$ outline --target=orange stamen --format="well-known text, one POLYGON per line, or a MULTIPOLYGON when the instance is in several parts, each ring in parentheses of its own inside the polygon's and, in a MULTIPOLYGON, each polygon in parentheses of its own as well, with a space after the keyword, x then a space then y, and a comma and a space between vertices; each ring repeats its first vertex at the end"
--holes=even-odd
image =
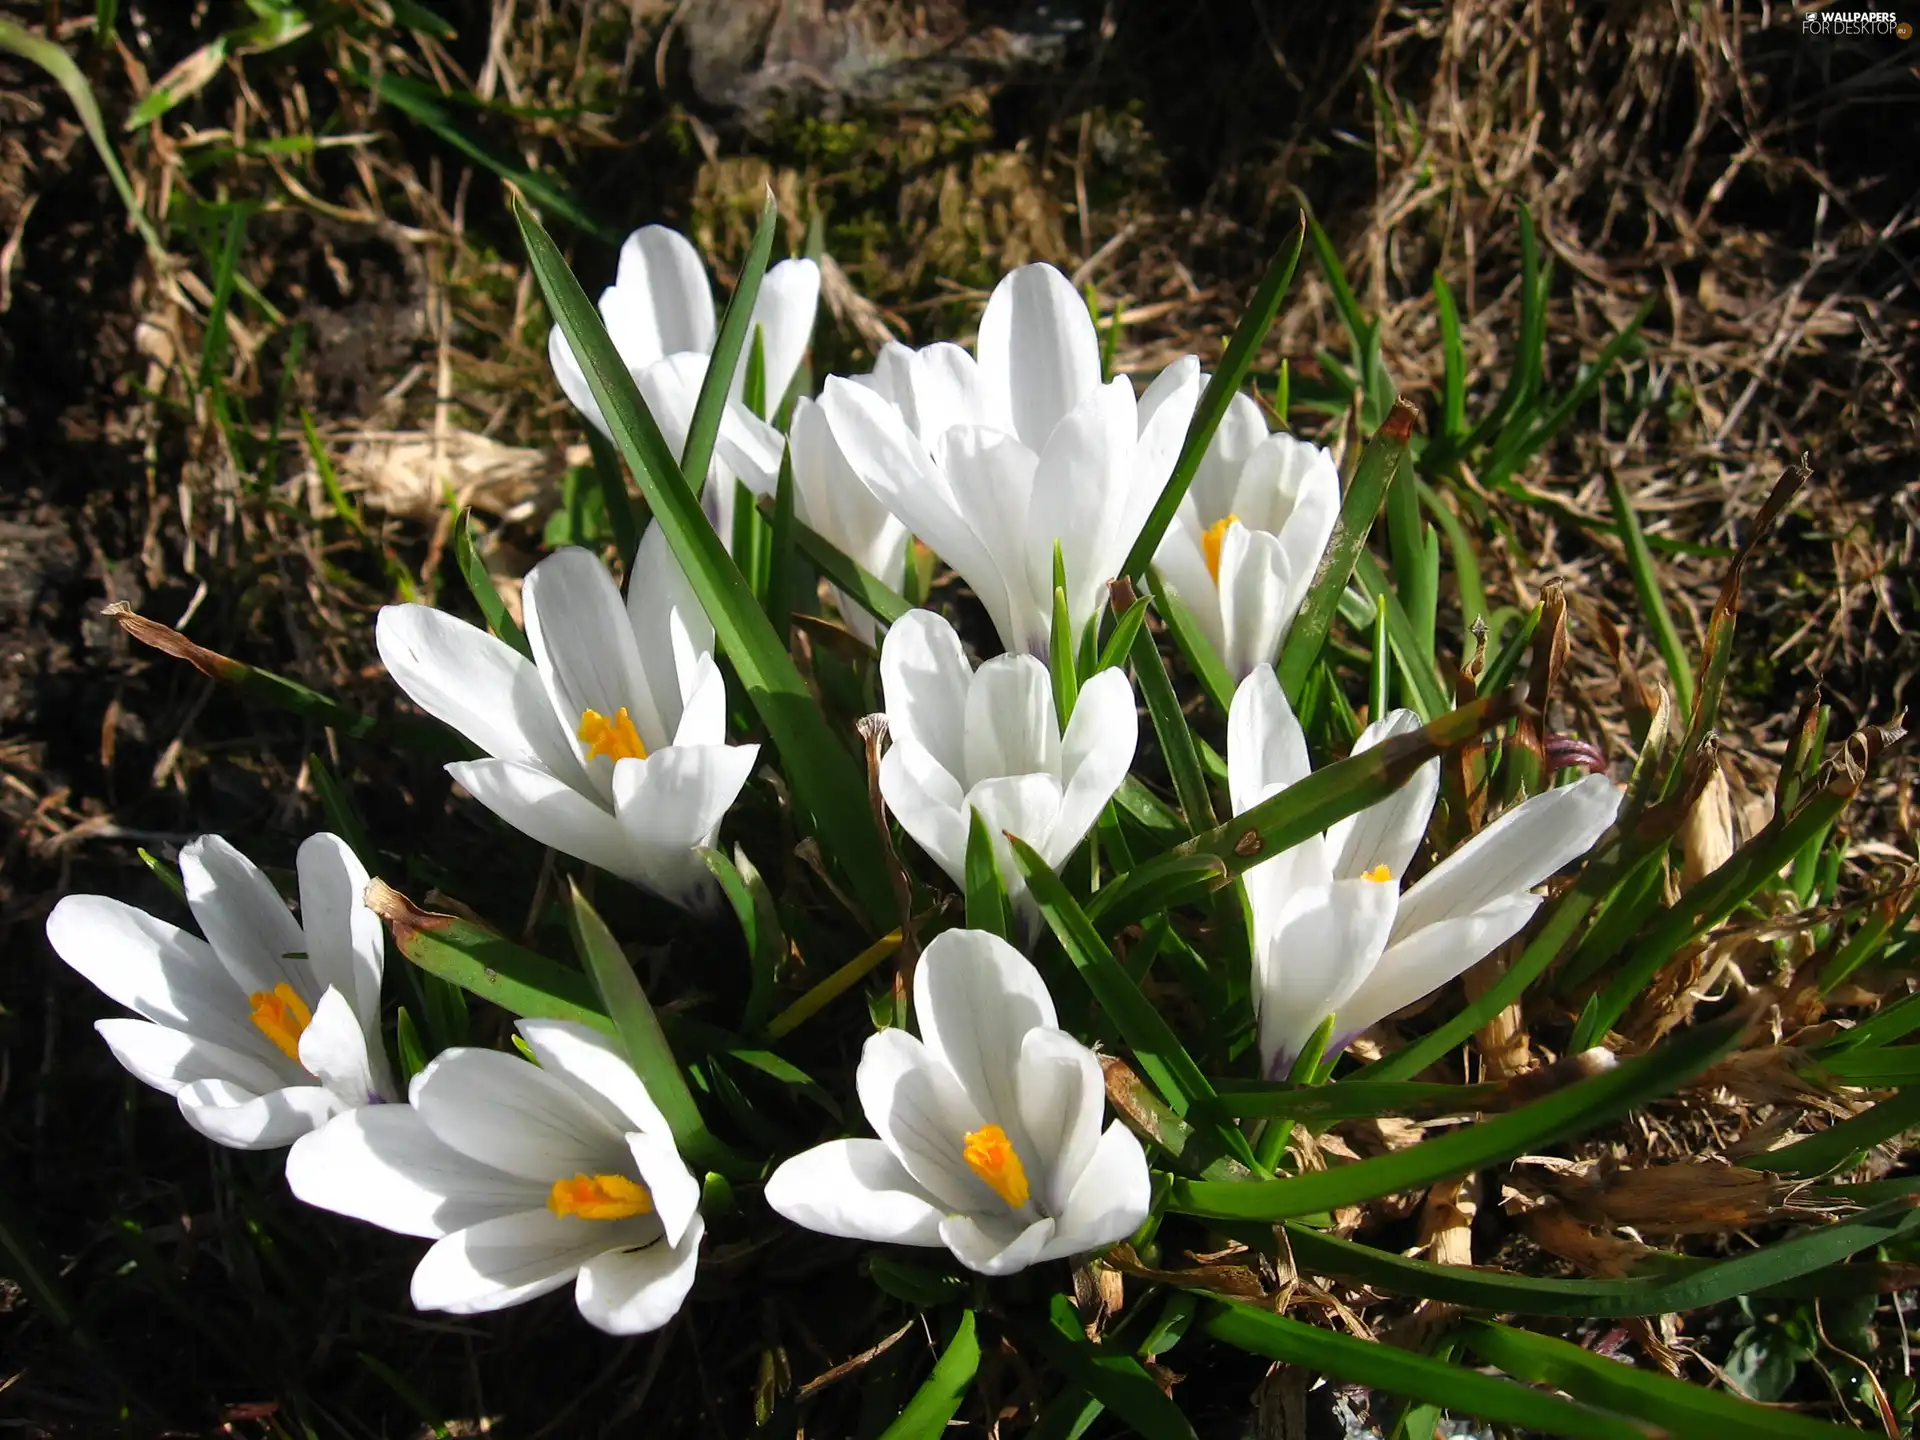
POLYGON ((1017 1209, 1026 1204, 1030 1195, 1029 1183, 1021 1161, 1009 1138, 1000 1126, 989 1124, 964 1136, 964 1158, 969 1167, 1012 1208, 1017 1209))
POLYGON ((299 1062, 299 1039, 312 1018, 310 1009, 288 983, 281 982, 270 992, 262 991, 249 994, 250 1016, 253 1024, 293 1061, 299 1062))
POLYGON ((1210 575, 1217 586, 1219 582, 1219 571, 1224 541, 1229 528, 1238 521, 1237 515, 1229 514, 1205 530, 1202 540, 1205 561, 1210 575))
POLYGON ((612 1173, 589 1176, 584 1173, 576 1173, 573 1177, 556 1180, 552 1185, 547 1203, 550 1210, 558 1216, 574 1216, 590 1220, 616 1220, 651 1213, 654 1208, 650 1193, 644 1185, 623 1175, 612 1173))
POLYGON ((584 710, 576 737, 588 746, 587 760, 602 756, 615 761, 628 758, 646 758, 647 751, 630 717, 628 709, 624 706, 619 708, 611 719, 591 708, 584 710))
POLYGON ((1388 866, 1380 863, 1363 874, 1362 879, 1376 883, 1385 883, 1391 881, 1393 877, 1388 866))

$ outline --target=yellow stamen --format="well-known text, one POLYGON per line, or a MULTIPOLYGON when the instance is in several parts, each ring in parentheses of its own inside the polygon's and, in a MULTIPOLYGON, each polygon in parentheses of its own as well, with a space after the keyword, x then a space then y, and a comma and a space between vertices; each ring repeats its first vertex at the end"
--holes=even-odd
POLYGON ((556 1180, 552 1185, 547 1203, 550 1210, 558 1216, 574 1216, 590 1220, 614 1220, 652 1213, 654 1207, 650 1193, 645 1185, 617 1173, 596 1174, 576 1173, 573 1177, 556 1180))
POLYGON ((587 760, 603 756, 615 761, 628 758, 646 758, 647 751, 630 717, 628 709, 624 706, 619 708, 611 719, 591 708, 584 710, 577 734, 577 738, 588 745, 587 760))
POLYGON ((1017 1209, 1026 1204, 1030 1195, 1029 1183, 1021 1161, 1005 1131, 997 1125, 989 1124, 964 1136, 964 1158, 969 1167, 1012 1208, 1017 1209))
POLYGON ((1380 863, 1363 874, 1362 879, 1377 883, 1385 883, 1391 881, 1393 877, 1388 866, 1380 863))
POLYGON ((1239 520, 1237 515, 1229 514, 1205 530, 1202 540, 1205 561, 1210 575, 1217 586, 1219 582, 1219 572, 1222 548, 1228 529, 1239 520))
POLYGON ((250 1017, 254 1025, 291 1059, 299 1062, 299 1039, 312 1018, 310 1009, 289 984, 282 982, 271 991, 254 992, 249 995, 250 1017))

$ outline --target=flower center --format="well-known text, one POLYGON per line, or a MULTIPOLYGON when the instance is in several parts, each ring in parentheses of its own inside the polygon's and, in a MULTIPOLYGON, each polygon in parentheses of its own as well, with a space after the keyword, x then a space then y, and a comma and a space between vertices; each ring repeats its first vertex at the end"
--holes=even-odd
POLYGON ((1027 1203, 1030 1195, 1029 1182, 1021 1160, 1004 1130, 997 1125, 989 1124, 964 1136, 964 1159, 973 1172, 998 1194, 1010 1208, 1018 1209, 1027 1203))
POLYGON ((1222 548, 1228 529, 1239 520, 1237 515, 1229 514, 1206 529, 1202 538, 1204 557, 1210 575, 1217 586, 1219 582, 1219 572, 1222 548))
POLYGON ((1388 866, 1383 863, 1376 866, 1364 873, 1361 878, 1374 883, 1386 883, 1391 881, 1393 877, 1388 866))
POLYGON ((252 992, 249 996, 251 1022, 293 1061, 299 1062, 299 1039, 312 1020, 311 1010, 288 983, 281 982, 271 991, 252 992))
POLYGON ((628 758, 646 759, 647 751, 630 717, 627 707, 619 707, 611 719, 591 708, 584 710, 577 732, 577 738, 588 746, 587 760, 603 756, 615 761, 628 758))
POLYGON ((558 1216, 574 1216, 590 1220, 615 1220, 653 1213, 652 1196, 645 1185, 618 1173, 604 1173, 591 1176, 577 1172, 573 1177, 556 1180, 552 1185, 547 1203, 550 1210, 558 1216))

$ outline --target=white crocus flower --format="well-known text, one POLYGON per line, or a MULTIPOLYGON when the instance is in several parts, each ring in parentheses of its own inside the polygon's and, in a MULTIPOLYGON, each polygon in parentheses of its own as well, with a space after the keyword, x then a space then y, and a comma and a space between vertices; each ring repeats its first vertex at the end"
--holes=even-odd
POLYGON ((122 1065, 140 1080, 176 1097, 183 1115, 203 1136, 238 1149, 283 1147, 346 1109, 377 1104, 396 1095, 379 1034, 379 1003, 385 951, 381 923, 361 900, 369 876, 342 839, 318 833, 301 845, 297 860, 301 905, 298 921, 261 871, 219 836, 202 836, 183 847, 179 862, 187 900, 205 939, 103 895, 73 895, 60 900, 47 920, 48 939, 62 959, 112 999, 145 1018, 100 1020, 95 1026, 122 1065))
POLYGON ((1097 338, 1086 306, 1065 276, 1048 265, 1030 265, 1011 272, 995 289, 982 320, 973 366, 955 347, 930 347, 906 373, 866 385, 834 377, 823 390, 822 409, 850 466, 891 511, 969 584, 985 605, 1007 650, 1045 656, 1051 627, 1054 551, 1060 546, 1067 582, 1068 613, 1076 635, 1094 614, 1171 472, 1200 392, 1198 364, 1190 357, 1169 368, 1138 400, 1126 376, 1102 385, 1097 338))
POLYGON ((552 1020, 521 1020, 517 1028, 539 1064, 487 1049, 452 1049, 436 1057, 412 1082, 410 1102, 343 1116, 297 1143, 287 1160, 288 1185, 305 1202, 402 1233, 436 1240, 414 1272, 410 1296, 419 1308, 469 1314, 507 1308, 574 1282, 577 1309, 594 1326, 617 1335, 657 1330, 678 1312, 693 1282, 703 1232, 699 1184, 681 1159, 663 1117, 635 1072, 604 1038, 583 1026, 552 1020))
POLYGON ((857 1091, 867 1119, 880 1138, 831 1141, 784 1162, 769 1179, 765 1194, 771 1209, 799 1225, 830 1235, 929 1247, 944 1244, 965 1266, 987 1275, 1005 1275, 1039 1262, 1103 1250, 1130 1235, 1148 1216, 1151 1184, 1139 1141, 1117 1121, 1101 1132, 1105 1093, 1100 1065, 1091 1050, 1057 1026, 1054 1005, 1036 968, 1007 943, 986 931, 946 931, 929 944, 914 975, 914 1005, 922 1038, 889 1028, 868 1038, 857 1070, 857 1091))
MULTIPOLYGON (((1435 759, 1385 799, 1245 871, 1244 880, 1252 908, 1259 1044, 1266 1075, 1283 1079, 1321 1021, 1334 1016, 1329 1053, 1335 1053, 1363 1031, 1458 976, 1522 929, 1542 902, 1532 889, 1589 849, 1612 824, 1621 799, 1619 789, 1602 774, 1537 794, 1505 813, 1402 892, 1401 883, 1427 828, 1439 788, 1439 762, 1435 759)), ((1228 763, 1230 799, 1237 815, 1310 774, 1304 736, 1270 666, 1261 665, 1238 687, 1229 716, 1228 763)), ((1420 727, 1412 712, 1399 709, 1367 728, 1354 746, 1357 752, 1420 727)))
POLYGON ((1316 573, 1340 509, 1338 474, 1327 451, 1285 433, 1269 434, 1256 402, 1242 394, 1234 397, 1156 554, 1155 563, 1163 581, 1180 595, 1236 682, 1274 659, 1316 573))
MULTIPOLYGON (((658 362, 677 355, 710 355, 717 334, 716 309, 705 268, 692 243, 671 228, 655 225, 634 231, 622 246, 615 283, 602 293, 598 308, 619 355, 637 381, 658 362)), ((765 370, 765 400, 771 412, 785 395, 804 356, 814 324, 820 287, 819 267, 811 259, 793 259, 769 267, 755 301, 747 342, 730 383, 730 396, 740 397, 755 327, 760 331, 765 370)), ((610 433, 567 339, 556 325, 549 335, 549 358, 565 394, 602 434, 610 433)))
MULTIPOLYGON (((796 517, 896 592, 902 587, 906 564, 907 529, 861 483, 842 454, 818 405, 803 396, 794 407, 789 435, 796 517)), ((874 617, 835 587, 836 606, 847 627, 862 640, 872 644, 875 633, 874 617)))
POLYGON ((383 608, 376 630, 380 656, 396 682, 415 703, 465 736, 489 758, 448 764, 447 773, 486 807, 535 840, 621 876, 683 906, 697 907, 712 898, 711 880, 694 849, 713 843, 721 820, 751 773, 758 747, 725 744, 725 683, 712 657, 712 628, 656 524, 642 537, 625 604, 600 559, 582 548, 559 549, 528 573, 522 591, 531 661, 484 630, 429 607, 411 604, 383 608))
POLYGON ((997 863, 1010 895, 1030 918, 1032 902, 1002 832, 1010 832, 1032 846, 1057 871, 1075 850, 1127 774, 1137 745, 1138 720, 1129 681, 1117 667, 1092 676, 1081 690, 1063 736, 1047 670, 1025 654, 995 656, 973 671, 951 624, 933 612, 914 609, 889 628, 881 652, 881 680, 892 745, 880 763, 880 794, 899 823, 957 884, 964 885, 970 812, 978 810, 995 845, 997 863))

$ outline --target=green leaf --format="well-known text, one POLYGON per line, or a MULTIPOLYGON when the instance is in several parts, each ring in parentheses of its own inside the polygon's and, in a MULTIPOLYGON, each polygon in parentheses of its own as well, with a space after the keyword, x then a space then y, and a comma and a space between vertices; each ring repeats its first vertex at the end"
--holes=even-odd
POLYGON ((1053 560, 1054 581, 1051 622, 1049 629, 1049 670, 1058 726, 1064 734, 1077 700, 1079 687, 1073 650, 1073 637, 1066 589, 1063 554, 1060 542, 1056 539, 1053 560))
POLYGON ((1145 1440, 1194 1440, 1195 1433, 1175 1402, 1162 1389, 1134 1355, 1091 1343, 1082 1331, 1070 1299, 1057 1293, 1050 1300, 1049 1324, 1014 1322, 1015 1331, 1064 1374, 1069 1383, 1097 1399, 1145 1440))
POLYGON ((1227 866, 1217 855, 1186 855, 1176 853, 1158 856, 1138 866, 1098 889, 1084 906, 1087 918, 1109 934, 1133 923, 1195 901, 1223 887, 1232 879, 1227 866))
POLYGON ((463 508, 455 525, 455 551, 460 570, 492 633, 522 655, 531 658, 531 650, 523 630, 500 598, 491 577, 479 555, 472 536, 472 513, 470 508, 463 508))
POLYGON ((1440 271, 1436 269, 1432 277, 1432 288, 1443 345, 1443 377, 1442 436, 1450 442, 1462 437, 1465 431, 1465 400, 1466 372, 1463 342, 1457 308, 1450 288, 1440 271))
POLYGON ((667 540, 716 631, 720 643, 781 754, 783 768, 824 852, 833 858, 871 917, 897 918, 885 858, 869 805, 864 771, 832 729, 745 580, 719 541, 606 333, 599 316, 544 231, 522 207, 514 211, 549 308, 571 344, 592 391, 667 540))
POLYGON ((1920 1228, 1920 1210, 1911 1196, 1886 1202, 1837 1223, 1820 1225, 1792 1238, 1721 1261, 1696 1261, 1686 1257, 1659 1257, 1662 1262, 1651 1274, 1621 1279, 1581 1280, 1550 1279, 1413 1259, 1335 1236, 1295 1221, 1284 1222, 1294 1258, 1304 1273, 1332 1276, 1390 1292, 1500 1313, 1600 1318, 1678 1313, 1707 1307, 1811 1275, 1873 1246, 1889 1243, 1920 1228))
POLYGON ((955 1333, 924 1382, 900 1414, 881 1434, 881 1440, 939 1440, 963 1401, 979 1365, 980 1355, 974 1311, 964 1310, 955 1333))
POLYGON ((1356 556, 1355 572, 1368 596, 1387 609, 1387 634, 1396 667, 1403 681, 1401 698, 1427 720, 1450 709, 1450 695, 1440 682, 1431 654, 1431 623, 1428 627, 1428 638, 1423 638, 1372 556, 1363 550, 1356 556))
POLYGON ((601 505, 621 565, 629 570, 636 555, 640 537, 640 529, 619 456, 612 443, 594 426, 588 425, 587 435, 594 477, 597 483, 601 505))
POLYGON ((1194 739, 1151 632, 1143 628, 1135 634, 1132 652, 1137 683, 1179 798, 1187 832, 1192 835, 1214 825, 1215 818, 1194 739))
POLYGON ((1398 401, 1385 422, 1367 443, 1344 496, 1341 512, 1316 575, 1288 633, 1277 671, 1285 694, 1296 704, 1324 645, 1338 605, 1386 493, 1405 456, 1418 412, 1406 401, 1398 401))
POLYGON ((1726 1440, 1733 1436, 1754 1440, 1837 1440, 1841 1436, 1858 1436, 1858 1429, 1813 1420, 1787 1411, 1758 1405, 1595 1354, 1568 1342, 1503 1326, 1469 1320, 1461 1332, 1467 1344, 1481 1359, 1524 1381, 1552 1386, 1582 1401, 1629 1416, 1677 1440, 1726 1440))
POLYGON ((1811 1177, 1833 1172, 1870 1148, 1920 1125, 1920 1087, 1906 1089, 1853 1117, 1815 1135, 1764 1154, 1744 1158, 1741 1163, 1748 1168, 1797 1177, 1811 1177))
POLYGON ((699 847, 698 854, 719 883, 742 929, 748 952, 750 971, 749 991, 741 1027, 750 1034, 759 1030, 771 1012, 775 993, 777 968, 786 955, 786 941, 772 895, 763 880, 742 851, 736 850, 737 864, 716 848, 699 847))
POLYGON ((704 480, 752 322, 753 310, 769 260, 778 221, 777 203, 769 191, 743 268, 718 329, 706 372, 694 409, 680 460, 680 470, 696 493, 704 480))
POLYGON ((404 1093, 414 1077, 424 1069, 431 1058, 421 1040, 411 1015, 403 1004, 398 1008, 396 1027, 396 1046, 400 1063, 400 1083, 404 1093))
POLYGON ((676 1145, 691 1163, 724 1170, 724 1148, 710 1135, 640 981, 617 941, 571 878, 567 920, 574 944, 613 1025, 614 1039, 671 1128, 676 1145))
POLYGON ((137 847, 137 855, 147 867, 180 902, 185 903, 186 895, 183 882, 176 867, 160 859, 143 847, 137 847))
POLYGON ((1138 596, 1131 602, 1117 620, 1113 631, 1108 637, 1090 674, 1124 665, 1127 661, 1146 617, 1148 602, 1146 596, 1138 596))
POLYGON ((790 645, 791 618, 795 594, 795 486, 790 448, 783 452, 778 478, 769 537, 769 567, 765 608, 776 637, 785 645, 790 645))
POLYGON ((1750 1018, 1744 1012, 1689 1031, 1655 1051, 1563 1089, 1531 1105, 1401 1150, 1320 1172, 1241 1184, 1175 1179, 1169 1192, 1168 1209, 1218 1219, 1272 1221, 1314 1214, 1409 1189, 1499 1163, 1543 1145, 1564 1143, 1623 1113, 1671 1092, 1735 1045, 1750 1018))
POLYGON ((1442 1406, 1454 1412, 1554 1436, 1590 1440, 1651 1440, 1665 1431, 1608 1415, 1580 1404, 1406 1350, 1311 1326, 1248 1304, 1213 1302, 1203 1326, 1212 1337, 1245 1351, 1331 1377, 1442 1406))
MULTIPOLYGON (((859 604, 882 623, 892 624, 914 607, 909 600, 849 557, 829 541, 797 519, 791 525, 796 545, 818 568, 821 574, 846 596, 859 604)), ((763 509, 770 503, 763 499, 760 503, 763 509)))
POLYGON ((1218 653, 1206 636, 1192 612, 1178 592, 1165 585, 1156 571, 1151 574, 1154 607, 1165 623, 1168 633, 1200 684, 1203 692, 1219 714, 1223 716, 1229 712, 1236 687, 1218 653))
POLYGON ((1608 471, 1607 488, 1616 523, 1616 532, 1625 550, 1628 570, 1655 641, 1673 683, 1676 704, 1682 713, 1691 713, 1694 700, 1694 676, 1670 612, 1664 599, 1656 566, 1637 515, 1616 472, 1608 471))
POLYGON ((1242 386, 1291 283, 1303 244, 1305 215, 1302 226, 1275 255, 1197 405, 1181 451, 1168 480, 1128 554, 1121 573, 1137 581, 1144 576, 1235 394, 1242 386))
POLYGON ((1010 942, 1013 938, 1013 917, 1004 879, 999 870, 990 831, 978 810, 969 806, 969 829, 965 859, 966 927, 975 930, 984 930, 1010 942))

